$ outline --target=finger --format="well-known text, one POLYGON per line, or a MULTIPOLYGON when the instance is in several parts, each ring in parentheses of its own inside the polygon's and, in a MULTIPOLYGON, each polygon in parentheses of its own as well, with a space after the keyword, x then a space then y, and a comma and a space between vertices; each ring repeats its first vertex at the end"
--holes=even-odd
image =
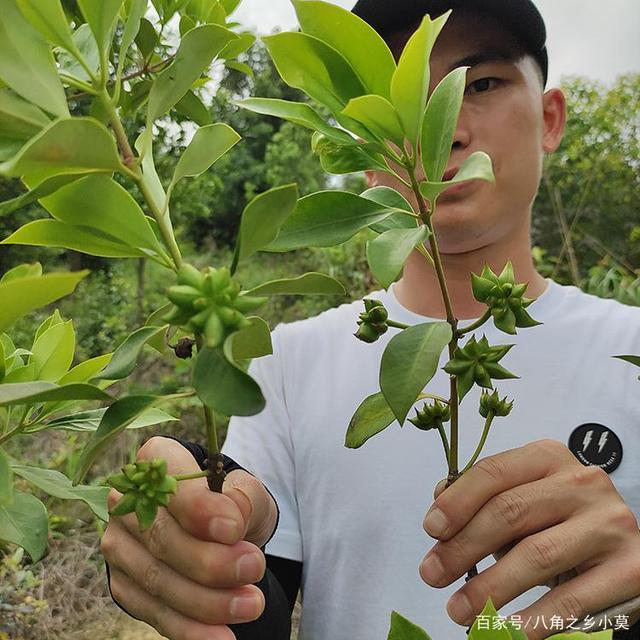
POLYGON ((242 515, 245 524, 242 537, 260 547, 271 537, 277 521, 277 508, 274 500, 261 482, 249 473, 241 470, 235 470, 228 474, 223 485, 223 493, 231 499, 238 507, 242 515))
MULTIPOLYGON (((210 491, 205 478, 194 478, 194 479, 179 481, 177 493, 171 499, 167 508, 184 529, 197 538, 229 544, 233 544, 241 539, 244 528, 243 516, 236 503, 226 495, 210 491)), ((191 453, 184 447, 172 439, 156 436, 147 441, 138 452, 138 459, 164 458, 167 462, 168 473, 172 475, 195 473, 201 471, 191 453)))
POLYGON ((464 527, 486 502, 496 495, 516 486, 543 478, 566 466, 582 466, 568 449, 558 441, 545 439, 482 459, 445 490, 441 494, 435 501, 426 516, 423 525, 428 534, 435 538, 449 539, 464 527))
MULTIPOLYGON (((125 574, 155 600, 160 601, 186 617, 210 625, 239 623, 254 620, 260 616, 264 608, 264 595, 256 586, 250 585, 226 589, 213 589, 205 587, 185 577, 154 557, 131 536, 123 536, 113 548, 110 554, 110 566, 125 574)), ((123 605, 127 608, 127 604, 123 599, 123 605)))
MULTIPOLYGON (((527 483, 506 491, 490 499, 461 531, 451 538, 437 543, 423 561, 420 572, 426 582, 434 587, 444 587, 456 580, 481 560, 512 542, 520 540, 533 533, 541 531, 586 511, 586 502, 600 495, 599 481, 591 482, 599 473, 592 468, 580 466, 577 471, 558 473, 538 481, 527 483)), ((606 532, 594 537, 602 547, 606 542, 606 532)), ((539 570, 531 578, 543 580, 544 576, 539 570)), ((593 514, 589 513, 589 519, 593 522, 593 514)))
MULTIPOLYGON (((529 607, 508 617, 514 620, 514 616, 521 616, 515 619, 521 621, 521 627, 527 634, 529 640, 541 640, 560 631, 557 627, 553 632, 545 628, 541 623, 545 619, 549 628, 552 616, 559 616, 565 623, 565 629, 569 631, 578 629, 580 622, 584 623, 587 615, 591 616, 607 608, 640 594, 640 565, 638 561, 630 562, 631 554, 628 559, 622 558, 613 562, 604 563, 594 567, 569 581, 551 590, 529 607)), ((595 627, 591 631, 603 630, 595 627)))
POLYGON ((114 599, 124 607, 132 616, 149 624, 170 640, 235 640, 235 635, 228 627, 217 625, 213 626, 200 623, 182 615, 171 608, 156 600, 137 585, 124 573, 115 568, 111 568, 111 589, 114 599))
POLYGON ((602 544, 601 538, 593 535, 593 523, 590 516, 581 516, 531 536, 520 542, 499 561, 471 579, 451 597, 447 605, 447 610, 451 618, 459 624, 471 623, 483 609, 490 596, 497 610, 533 587, 543 584, 560 573, 573 569, 599 555, 602 544))
POLYGON ((103 556, 108 553, 127 537, 132 536, 148 550, 152 556, 161 561, 182 575, 188 576, 195 582, 208 587, 229 588, 257 582, 262 579, 266 566, 264 555, 254 544, 242 540, 232 545, 203 541, 186 532, 166 509, 160 508, 152 525, 146 531, 141 532, 134 514, 114 518, 110 526, 116 527, 103 537, 103 556))

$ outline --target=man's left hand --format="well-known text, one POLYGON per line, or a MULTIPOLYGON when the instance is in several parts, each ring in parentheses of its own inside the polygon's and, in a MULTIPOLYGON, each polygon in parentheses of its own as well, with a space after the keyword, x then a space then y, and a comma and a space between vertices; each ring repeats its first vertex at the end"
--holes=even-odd
POLYGON ((605 471, 596 466, 583 466, 565 445, 556 440, 544 439, 481 460, 444 491, 444 480, 436 488, 435 501, 424 520, 425 532, 439 540, 421 563, 420 574, 425 582, 434 587, 446 587, 465 574, 474 564, 504 548, 510 549, 496 563, 468 581, 448 602, 447 610, 453 621, 469 626, 482 611, 489 596, 498 610, 533 587, 546 584, 559 575, 574 569, 578 575, 552 589, 529 607, 515 613, 530 640, 540 640, 561 631, 549 629, 552 617, 560 617, 567 622, 576 621, 640 594, 640 533, 636 517, 623 500, 605 471))

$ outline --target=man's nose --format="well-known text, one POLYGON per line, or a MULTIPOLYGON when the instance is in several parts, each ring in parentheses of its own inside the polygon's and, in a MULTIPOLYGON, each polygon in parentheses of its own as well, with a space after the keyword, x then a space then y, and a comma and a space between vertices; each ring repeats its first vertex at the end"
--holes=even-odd
POLYGON ((471 139, 470 120, 468 112, 465 108, 464 102, 463 103, 454 134, 452 145, 452 152, 454 151, 463 149, 469 146, 471 139))

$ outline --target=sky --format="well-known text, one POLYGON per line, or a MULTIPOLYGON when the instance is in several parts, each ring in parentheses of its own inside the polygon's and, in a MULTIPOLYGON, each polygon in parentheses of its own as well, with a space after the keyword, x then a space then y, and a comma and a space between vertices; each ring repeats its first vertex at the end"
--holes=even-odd
MULTIPOLYGON (((640 72, 640 0, 545 0, 534 0, 546 21, 548 33, 548 46, 550 58, 550 86, 556 85, 563 75, 581 75, 610 84, 621 73, 640 72)), ((244 0, 234 17, 257 33, 268 34, 276 28, 288 29, 297 27, 295 15, 289 0, 244 0)), ((330 0, 334 3, 349 9, 355 4, 355 0, 330 0)))

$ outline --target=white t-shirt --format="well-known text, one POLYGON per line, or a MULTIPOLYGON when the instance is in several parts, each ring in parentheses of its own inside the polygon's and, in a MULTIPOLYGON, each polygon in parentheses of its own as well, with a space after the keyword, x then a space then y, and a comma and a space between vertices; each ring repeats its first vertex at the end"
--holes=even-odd
MULTIPOLYGON (((379 366, 384 347, 399 330, 392 328, 375 344, 365 344, 354 337, 363 303, 358 301, 325 311, 312 318, 276 326, 272 333, 274 354, 251 362, 250 372, 260 384, 267 401, 266 410, 253 417, 232 417, 223 451, 258 476, 277 498, 281 514, 278 530, 266 548, 269 554, 303 562, 302 590, 303 608, 299 640, 386 640, 392 609, 425 628, 434 639, 465 638, 465 630, 446 615, 447 599, 464 584, 464 576, 443 590, 429 587, 417 572, 422 558, 435 543, 422 529, 423 518, 431 503, 434 485, 448 473, 438 432, 420 432, 407 420, 402 430, 396 422, 355 451, 343 446, 348 422, 362 400, 379 390, 379 366)), ((602 425, 619 437, 623 450, 622 462, 609 476, 630 508, 640 517, 640 385, 635 367, 611 356, 640 353, 640 310, 589 295, 572 286, 562 286, 550 280, 547 289, 527 310, 544 325, 519 330, 516 337, 502 333, 490 322, 475 332, 477 340, 485 334, 491 344, 516 344, 500 363, 522 379, 493 381, 500 394, 515 400, 511 416, 495 420, 481 457, 550 437, 567 445, 573 430, 587 423, 602 425)), ((479 389, 474 387, 461 404, 459 458, 461 469, 473 455, 485 422, 478 414, 479 389)), ((434 320, 404 309, 391 287, 365 296, 383 301, 391 319, 410 325, 434 320)), ((548 589, 537 586, 501 609, 503 616, 513 613, 536 601, 548 589)), ((440 368, 425 390, 448 398, 448 375, 440 368)), ((491 555, 477 565, 480 572, 495 562, 491 555)), ((440 367, 449 359, 445 352, 440 367)))

